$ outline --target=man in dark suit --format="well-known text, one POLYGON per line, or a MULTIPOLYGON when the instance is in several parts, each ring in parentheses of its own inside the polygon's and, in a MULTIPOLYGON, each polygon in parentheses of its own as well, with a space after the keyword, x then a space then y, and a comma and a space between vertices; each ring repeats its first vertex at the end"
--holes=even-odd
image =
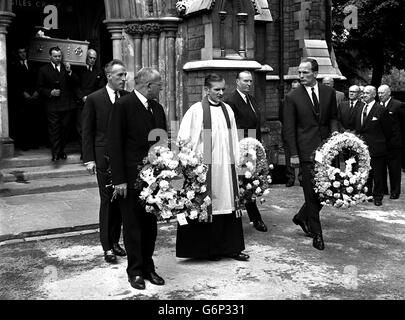
POLYGON ((349 100, 341 102, 338 106, 338 110, 339 130, 340 132, 349 131, 354 131, 352 118, 353 118, 355 108, 360 108, 365 105, 359 98, 360 93, 360 89, 358 85, 354 85, 349 88, 349 100))
POLYGON ((283 114, 284 124, 283 128, 287 144, 290 149, 292 165, 300 165, 302 172, 302 184, 305 200, 304 204, 298 213, 293 217, 293 222, 301 227, 306 235, 313 237, 313 246, 319 250, 324 250, 324 244, 319 213, 322 207, 318 196, 313 189, 313 184, 314 152, 323 140, 327 139, 333 131, 338 131, 336 98, 335 91, 333 88, 318 83, 316 79, 319 67, 316 59, 306 58, 299 65, 298 72, 301 86, 287 95, 284 102, 283 114))
POLYGON ((387 152, 387 143, 390 139, 391 135, 391 125, 392 123, 387 110, 382 107, 379 103, 375 101, 376 93, 375 87, 371 86, 365 86, 363 94, 363 98, 365 103, 363 107, 359 106, 356 109, 353 119, 355 132, 360 135, 367 145, 370 153, 371 160, 370 164, 371 168, 367 182, 368 194, 370 197, 372 194, 375 206, 381 206, 384 193, 384 169, 386 172, 385 159, 387 152))
POLYGON ((83 129, 82 133, 83 139, 83 160, 90 174, 94 174, 96 170, 100 199, 99 219, 100 231, 100 239, 104 252, 104 257, 106 261, 111 263, 116 261, 116 256, 126 256, 125 250, 120 247, 119 242, 121 231, 122 219, 117 200, 111 201, 113 194, 113 189, 106 186, 111 184, 111 174, 107 157, 107 129, 111 111, 116 100, 127 93, 124 89, 127 75, 126 69, 122 61, 118 60, 113 60, 106 65, 105 71, 108 81, 106 86, 91 94, 87 97, 83 110, 83 129))
POLYGON ((112 176, 112 181, 118 196, 119 203, 123 218, 123 226, 124 242, 127 253, 128 263, 127 269, 128 279, 132 287, 142 290, 146 288, 144 278, 157 285, 164 285, 164 280, 156 273, 152 256, 154 251, 157 232, 157 223, 156 216, 145 211, 145 207, 139 201, 140 190, 135 189, 135 184, 139 172, 139 168, 153 143, 147 138, 153 129, 167 130, 166 118, 163 107, 153 99, 157 99, 161 88, 161 76, 157 70, 150 68, 143 68, 135 75, 135 90, 118 100, 112 109, 108 137, 108 150, 111 162, 112 176))
MULTIPOLYGON (((249 129, 255 134, 252 136, 261 142, 260 112, 258 104, 253 96, 249 94, 253 81, 252 74, 248 71, 242 71, 237 74, 236 83, 236 89, 225 102, 228 103, 234 112, 236 123, 238 129, 243 129, 244 133, 244 137, 249 137, 249 129)), ((257 231, 266 232, 267 228, 263 221, 255 201, 254 202, 246 203, 245 206, 250 220, 257 231)))
POLYGON ((77 104, 78 104, 76 123, 76 127, 79 137, 79 142, 80 148, 82 151, 82 142, 81 138, 82 134, 82 110, 88 96, 99 89, 104 87, 106 83, 104 75, 101 69, 96 66, 97 56, 97 52, 93 49, 89 49, 87 53, 86 64, 86 68, 82 68, 77 72, 78 76, 79 85, 76 89, 77 104))
POLYGON ((36 80, 37 72, 29 60, 28 62, 27 52, 25 47, 19 47, 17 50, 17 60, 11 64, 10 73, 10 99, 13 108, 10 108, 10 136, 15 139, 15 146, 22 150, 26 150, 34 148, 38 148, 39 144, 41 128, 39 127, 40 123, 41 109, 39 103, 39 95, 36 89, 36 80))
MULTIPOLYGON (((391 129, 392 131, 390 139, 387 142, 387 152, 386 163, 387 165, 390 183, 390 199, 398 199, 401 192, 401 182, 402 148, 403 146, 401 124, 401 110, 403 106, 401 102, 391 97, 391 91, 389 85, 381 85, 378 89, 378 95, 380 100, 380 104, 387 110, 391 119, 392 125, 391 129)), ((387 183, 387 170, 384 170, 384 189, 388 190, 387 183)))
POLYGON ((62 53, 60 47, 53 47, 49 49, 50 58, 50 62, 39 69, 37 83, 39 92, 44 98, 47 113, 49 137, 51 146, 52 158, 52 162, 60 159, 65 160, 67 156, 64 150, 67 143, 68 128, 71 117, 77 106, 74 100, 74 89, 77 84, 77 78, 73 74, 69 63, 62 63, 62 53))

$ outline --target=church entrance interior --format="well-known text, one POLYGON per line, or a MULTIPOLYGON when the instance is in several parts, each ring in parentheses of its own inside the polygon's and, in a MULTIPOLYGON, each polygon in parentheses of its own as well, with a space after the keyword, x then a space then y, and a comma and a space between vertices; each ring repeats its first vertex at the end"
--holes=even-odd
MULTIPOLYGON (((40 97, 31 99, 27 99, 22 93, 26 90, 32 98, 36 88, 37 70, 47 62, 33 61, 29 55, 33 40, 39 33, 49 38, 77 40, 89 42, 88 47, 97 51, 98 56, 97 64, 100 68, 112 59, 112 49, 110 36, 103 22, 105 18, 105 9, 103 0, 20 0, 13 0, 13 12, 15 16, 8 30, 7 38, 8 86, 9 131, 15 145, 15 157, 29 150, 39 150, 49 153, 49 142, 46 113, 40 97), (24 47, 28 57, 27 68, 29 72, 23 74, 18 70, 23 65, 19 56, 23 55, 24 47)), ((79 153, 78 134, 74 117, 72 117, 69 129, 69 143, 67 147, 72 152, 79 153)), ((86 67, 73 65, 73 70, 86 67)))

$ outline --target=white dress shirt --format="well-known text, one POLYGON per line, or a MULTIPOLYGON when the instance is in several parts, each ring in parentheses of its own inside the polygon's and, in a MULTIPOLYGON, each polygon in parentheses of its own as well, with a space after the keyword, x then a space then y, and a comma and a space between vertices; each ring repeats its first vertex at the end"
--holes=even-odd
POLYGON ((313 104, 314 104, 314 102, 312 98, 312 88, 314 88, 314 91, 318 100, 318 104, 320 100, 319 99, 319 91, 318 82, 316 82, 316 84, 312 87, 308 86, 304 86, 313 104))

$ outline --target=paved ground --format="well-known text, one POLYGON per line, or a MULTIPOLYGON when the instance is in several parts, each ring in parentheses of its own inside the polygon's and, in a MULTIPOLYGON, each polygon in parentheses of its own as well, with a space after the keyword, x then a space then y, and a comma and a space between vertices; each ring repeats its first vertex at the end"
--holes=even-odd
MULTIPOLYGON (((118 300, 184 300, 216 300, 233 299, 237 300, 304 299, 316 300, 323 299, 390 299, 405 300, 405 195, 398 200, 385 200, 382 207, 375 207, 371 202, 349 210, 322 209, 322 219, 326 249, 322 252, 314 249, 310 238, 304 237, 300 228, 291 223, 291 218, 303 202, 301 187, 286 188, 282 186, 274 186, 268 200, 261 208, 263 218, 270 231, 261 234, 249 225, 247 216, 243 217, 246 251, 252 258, 247 262, 224 259, 218 262, 175 258, 175 242, 176 226, 172 224, 160 224, 155 254, 156 271, 166 279, 166 285, 160 288, 147 282, 146 290, 138 291, 130 287, 125 273, 126 259, 120 259, 118 264, 110 265, 104 262, 97 232, 66 237, 61 237, 16 243, 2 242, 0 249, 0 299, 79 300, 83 299, 118 300)), ((59 193, 44 195, 33 195, 26 198, 12 197, 0 200, 0 208, 5 216, 4 210, 14 213, 14 233, 45 226, 72 225, 80 221, 86 224, 94 222, 97 217, 97 195, 94 188, 76 193, 59 193), (56 211, 54 219, 34 218, 42 209, 45 214, 49 207, 56 211)))

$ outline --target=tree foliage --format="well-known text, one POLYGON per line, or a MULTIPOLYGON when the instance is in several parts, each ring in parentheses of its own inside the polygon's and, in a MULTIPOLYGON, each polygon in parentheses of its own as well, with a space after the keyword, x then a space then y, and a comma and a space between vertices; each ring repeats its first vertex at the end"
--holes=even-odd
POLYGON ((344 73, 347 72, 349 77, 359 77, 361 70, 368 69, 372 69, 372 77, 371 84, 378 86, 381 82, 382 77, 384 73, 388 73, 394 66, 400 69, 405 68, 405 0, 332 0, 332 39, 339 65, 344 73), (344 10, 348 5, 353 5, 357 8, 358 20, 358 28, 347 30, 345 27, 345 19, 349 14, 344 10))

